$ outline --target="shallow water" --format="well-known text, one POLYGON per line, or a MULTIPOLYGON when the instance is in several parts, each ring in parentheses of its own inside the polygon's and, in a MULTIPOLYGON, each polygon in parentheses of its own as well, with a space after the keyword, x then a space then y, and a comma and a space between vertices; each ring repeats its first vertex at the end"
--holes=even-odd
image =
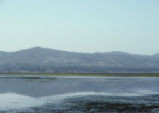
POLYGON ((0 112, 11 113, 19 113, 23 112, 30 113, 73 113, 116 113, 155 113, 159 112, 159 78, 155 77, 92 77, 70 76, 59 76, 61 77, 53 76, 54 77, 48 76, 33 76, 29 75, 27 76, 21 75, 23 76, 3 75, 5 76, 0 75, 0 112))

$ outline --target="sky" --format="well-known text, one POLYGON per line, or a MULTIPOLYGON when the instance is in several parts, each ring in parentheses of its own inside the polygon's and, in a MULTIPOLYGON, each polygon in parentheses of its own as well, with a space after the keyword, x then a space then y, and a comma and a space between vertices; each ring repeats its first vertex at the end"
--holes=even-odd
POLYGON ((46 48, 58 49, 61 50, 79 52, 101 52, 120 51, 132 53, 143 54, 150 54, 159 53, 159 0, 0 0, 0 51, 15 51, 28 48, 39 46, 46 48))

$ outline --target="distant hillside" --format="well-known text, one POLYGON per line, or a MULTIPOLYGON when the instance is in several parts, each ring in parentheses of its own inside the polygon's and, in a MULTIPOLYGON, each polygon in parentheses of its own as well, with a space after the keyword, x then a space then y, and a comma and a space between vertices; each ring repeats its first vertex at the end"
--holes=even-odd
POLYGON ((37 47, 29 49, 28 49, 15 52, 4 52, 0 51, 0 71, 1 73, 14 72, 30 72, 47 73, 51 73, 55 72, 60 73, 116 73, 120 72, 123 73, 128 73, 132 72, 136 73, 141 72, 159 72, 159 54, 154 55, 150 56, 146 55, 139 55, 120 52, 98 53, 80 53, 63 51, 45 48, 37 47))
POLYGON ((159 53, 157 54, 152 55, 155 57, 158 57, 159 59, 159 53))

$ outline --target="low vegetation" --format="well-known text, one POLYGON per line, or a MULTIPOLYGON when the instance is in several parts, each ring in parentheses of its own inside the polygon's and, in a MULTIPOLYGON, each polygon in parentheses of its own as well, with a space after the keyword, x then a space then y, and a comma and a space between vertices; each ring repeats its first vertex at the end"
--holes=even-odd
POLYGON ((20 75, 18 76, 23 75, 36 75, 51 76, 92 76, 107 77, 117 76, 126 77, 159 77, 159 73, 0 73, 0 75, 20 75))

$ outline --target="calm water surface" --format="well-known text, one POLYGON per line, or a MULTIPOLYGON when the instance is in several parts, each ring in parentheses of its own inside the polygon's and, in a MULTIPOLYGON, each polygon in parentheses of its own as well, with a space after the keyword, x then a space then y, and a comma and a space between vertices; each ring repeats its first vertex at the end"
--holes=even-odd
POLYGON ((22 113, 20 112, 27 113, 159 113, 159 78, 155 77, 92 77, 70 76, 59 76, 61 77, 53 76, 32 76, 30 75, 26 76, 22 75, 17 76, 13 75, 0 75, 0 112, 5 113, 22 113))

